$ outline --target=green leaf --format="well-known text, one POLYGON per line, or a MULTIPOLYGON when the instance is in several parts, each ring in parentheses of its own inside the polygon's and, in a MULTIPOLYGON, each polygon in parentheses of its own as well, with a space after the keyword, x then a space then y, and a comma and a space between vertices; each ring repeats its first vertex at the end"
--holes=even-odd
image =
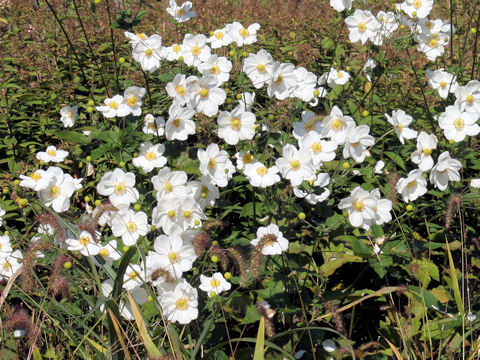
POLYGON ((262 316, 260 320, 259 326, 257 334, 254 356, 253 360, 264 360, 264 354, 265 332, 265 318, 262 316))
POLYGON ((78 132, 72 131, 60 131, 62 132, 57 132, 56 135, 60 138, 74 143, 79 144, 85 145, 90 143, 90 139, 83 134, 78 132))
POLYGON ((400 167, 405 171, 407 171, 407 169, 405 165, 405 163, 401 156, 400 157, 397 153, 389 151, 386 151, 385 154, 387 156, 392 160, 400 167))

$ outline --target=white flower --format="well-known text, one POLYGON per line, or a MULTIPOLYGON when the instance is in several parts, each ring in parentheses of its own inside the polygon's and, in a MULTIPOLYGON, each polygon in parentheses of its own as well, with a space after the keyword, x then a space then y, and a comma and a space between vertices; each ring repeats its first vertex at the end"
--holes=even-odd
POLYGON ((9 236, 7 235, 0 235, 0 259, 3 259, 7 257, 12 253, 12 249, 9 236))
POLYGON ((349 221, 353 227, 361 227, 368 230, 376 217, 376 213, 375 208, 377 204, 377 198, 367 191, 358 186, 351 192, 349 197, 342 199, 338 205, 339 209, 346 210, 349 216, 349 221))
POLYGON ((169 194, 175 194, 179 197, 185 195, 187 191, 186 185, 187 181, 187 174, 183 171, 171 171, 169 167, 165 167, 158 172, 158 174, 152 177, 151 180, 155 190, 157 191, 156 196, 157 201, 162 201, 163 197, 169 194))
POLYGON ((129 112, 134 116, 140 116, 141 114, 142 97, 146 94, 146 89, 141 87, 131 86, 126 89, 124 93, 124 97, 123 102, 128 106, 129 112))
POLYGON ((192 2, 188 1, 184 2, 181 6, 178 6, 176 0, 169 0, 169 6, 166 10, 174 19, 180 23, 184 22, 195 16, 196 14, 195 12, 191 10, 192 6, 192 2))
POLYGON ((61 118, 60 119, 63 123, 65 127, 72 127, 75 123, 76 120, 78 116, 78 105, 71 106, 73 107, 67 106, 63 107, 60 111, 61 118))
POLYGON ((140 144, 140 151, 139 156, 132 159, 132 162, 135 167, 140 168, 145 172, 149 172, 155 168, 161 168, 166 164, 167 160, 164 156, 162 156, 165 150, 165 146, 161 144, 153 144, 149 142, 144 142, 140 144))
POLYGON ((461 109, 468 112, 472 112, 480 115, 480 81, 476 80, 471 80, 467 85, 458 87, 455 92, 455 95, 460 104, 461 109))
POLYGON ((337 148, 337 144, 333 141, 329 141, 322 139, 321 135, 315 131, 311 131, 303 137, 299 142, 300 148, 307 148, 310 150, 314 167, 317 169, 325 162, 332 161, 336 156, 335 152, 337 148))
POLYGON ((480 178, 475 178, 477 179, 471 179, 470 185, 475 188, 480 188, 480 178))
POLYGON ((356 125, 354 119, 349 116, 344 116, 341 110, 336 106, 334 106, 331 111, 329 115, 324 118, 322 122, 322 130, 321 134, 326 137, 330 138, 334 141, 339 145, 344 143, 346 139, 347 128, 352 125, 356 125))
POLYGON ((322 346, 325 351, 329 353, 335 351, 337 348, 335 341, 331 339, 327 339, 322 342, 322 346))
POLYGON ((334 68, 332 67, 326 77, 326 80, 327 84, 330 88, 334 88, 338 85, 343 85, 347 83, 351 75, 347 72, 342 70, 338 70, 338 71, 334 68))
POLYGON ((261 49, 256 54, 250 53, 248 57, 244 59, 243 66, 243 70, 247 75, 252 82, 255 88, 262 88, 264 84, 270 80, 274 63, 273 58, 267 51, 261 49))
POLYGON ((353 15, 350 16, 345 19, 345 22, 349 31, 349 39, 351 42, 355 42, 359 41, 363 44, 369 39, 373 38, 379 26, 378 22, 371 12, 367 10, 362 10, 356 9, 353 15))
POLYGON ((142 277, 142 269, 140 265, 134 264, 130 264, 125 272, 123 279, 123 288, 128 291, 130 291, 136 288, 138 288, 142 286, 144 282, 144 280, 142 277))
POLYGON ((210 277, 205 276, 200 274, 200 279, 201 283, 199 286, 200 290, 207 292, 208 296, 212 298, 212 294, 217 295, 223 291, 227 291, 231 289, 231 284, 226 280, 220 272, 216 272, 210 277))
POLYGON ((320 134, 322 133, 322 123, 323 117, 314 113, 310 111, 302 111, 301 116, 302 122, 295 122, 293 125, 293 136, 298 140, 300 140, 306 136, 309 132, 314 131, 320 134))
POLYGON ((85 256, 93 256, 98 254, 100 250, 100 246, 96 243, 91 234, 87 231, 81 231, 78 237, 66 239, 65 242, 67 246, 67 250, 72 251, 80 251, 81 254, 85 256))
POLYGON ((377 202, 374 208, 376 216, 375 215, 374 223, 377 225, 382 225, 392 220, 391 212, 392 208, 392 201, 388 199, 381 199, 380 189, 376 188, 370 192, 370 195, 374 197, 377 201, 377 202))
POLYGON ((383 168, 385 167, 385 163, 381 160, 379 160, 375 165, 374 172, 377 174, 383 174, 383 168))
POLYGON ((239 106, 245 111, 250 111, 252 107, 255 100, 255 92, 249 93, 251 92, 244 92, 239 95, 241 95, 241 99, 239 101, 239 106))
POLYGON ((40 169, 33 172, 29 176, 23 175, 19 176, 22 180, 19 185, 23 187, 29 188, 35 191, 39 191, 44 189, 49 186, 51 175, 53 174, 40 169))
POLYGON ((230 45, 234 40, 234 38, 227 32, 225 28, 221 29, 218 29, 213 32, 213 35, 206 41, 211 44, 210 45, 212 49, 220 48, 221 47, 230 45))
POLYGON ((297 86, 297 82, 294 70, 296 69, 293 64, 289 63, 285 63, 275 62, 273 66, 272 65, 271 76, 268 86, 267 91, 268 96, 272 97, 275 96, 279 100, 283 100, 292 95, 295 90, 297 86))
POLYGON ((423 177, 421 169, 416 169, 409 172, 407 178, 402 178, 398 180, 396 188, 398 193, 402 195, 404 201, 406 202, 413 201, 427 192, 427 180, 423 177))
POLYGON ((160 62, 164 57, 164 51, 162 45, 161 46, 162 40, 161 35, 155 34, 145 39, 138 41, 133 47, 132 57, 139 63, 144 71, 153 72, 160 67, 160 62))
POLYGON ((185 279, 181 279, 177 285, 172 290, 170 286, 167 287, 163 284, 158 287, 160 295, 158 299, 162 308, 163 314, 169 322, 177 322, 181 324, 187 324, 198 317, 198 295, 197 290, 190 285, 185 279))
POLYGON ((109 199, 113 206, 126 205, 136 202, 139 198, 139 194, 138 190, 134 188, 135 182, 135 175, 129 172, 127 173, 118 168, 113 171, 109 171, 103 175, 100 181, 97 185, 97 191, 100 195, 109 196, 109 199))
POLYGON ((187 90, 187 86, 186 75, 182 74, 176 74, 172 82, 167 83, 166 90, 169 96, 172 97, 177 104, 182 106, 186 104, 190 99, 190 95, 187 90))
POLYGON ((81 179, 75 179, 68 174, 64 174, 61 168, 55 167, 49 167, 47 171, 50 177, 50 181, 47 187, 37 192, 41 201, 47 206, 51 206, 57 212, 63 212, 69 209, 70 203, 70 197, 73 195, 74 191, 80 188, 76 180, 83 180, 81 179))
POLYGON ((154 247, 156 259, 163 269, 167 271, 175 278, 180 279, 183 273, 191 270, 193 263, 197 257, 195 253, 193 245, 187 241, 183 241, 182 237, 177 233, 169 236, 161 235, 156 238, 154 243, 154 247))
POLYGON ((191 181, 187 183, 188 192, 203 209, 207 206, 214 206, 216 200, 220 198, 220 194, 217 188, 211 181, 209 177, 203 176, 202 175, 201 182, 195 181, 191 181))
POLYGON ((428 70, 427 71, 428 82, 429 86, 433 89, 437 89, 438 93, 441 98, 446 99, 449 93, 455 93, 458 86, 458 84, 456 80, 456 76, 446 71, 442 68, 434 71, 428 70))
POLYGON ((433 150, 436 149, 438 141, 436 136, 432 134, 430 135, 422 131, 417 138, 417 150, 411 154, 411 161, 418 165, 421 172, 429 170, 432 168, 434 162, 431 156, 433 150))
POLYGON ((411 17, 417 18, 419 19, 426 18, 429 14, 433 7, 433 0, 406 0, 402 3, 396 5, 398 10, 402 10, 406 13, 411 17))
POLYGON ((230 112, 226 111, 222 111, 218 116, 217 121, 219 126, 218 135, 220 138, 224 139, 227 144, 236 145, 241 140, 252 139, 255 134, 255 120, 256 118, 254 114, 250 112, 244 111, 242 107, 238 106, 230 112))
POLYGON ((384 38, 390 38, 393 34, 399 27, 399 22, 395 13, 389 12, 379 11, 376 17, 379 24, 377 27, 377 31, 374 36, 371 40, 375 46, 379 46, 383 45, 384 38))
POLYGON ((396 133, 401 143, 404 144, 404 139, 413 139, 417 137, 417 131, 413 130, 407 127, 413 122, 413 118, 402 110, 394 110, 391 116, 387 114, 383 114, 386 116, 389 123, 394 126, 395 133, 396 133))
POLYGON ((445 150, 439 157, 436 165, 432 169, 430 176, 430 182, 436 186, 439 190, 444 191, 448 185, 448 181, 460 181, 460 176, 459 171, 462 167, 461 162, 455 159, 451 158, 449 152, 445 150))
POLYGON ((124 35, 130 40, 129 42, 132 46, 133 47, 139 42, 147 39, 147 35, 144 33, 133 33, 126 31, 125 30, 124 35))
POLYGON ((172 44, 170 47, 166 48, 164 48, 164 55, 168 61, 180 60, 179 59, 179 57, 182 56, 183 49, 183 45, 179 44, 172 44))
POLYGON ((37 153, 36 158, 45 162, 46 163, 51 162, 49 161, 56 162, 63 162, 66 157, 68 156, 69 152, 64 150, 57 150, 55 146, 48 146, 45 152, 41 151, 37 153))
POLYGON ((444 113, 441 114, 439 118, 439 126, 444 130, 444 134, 447 139, 457 142, 464 140, 466 136, 477 136, 480 132, 480 127, 476 123, 480 114, 478 114, 471 112, 462 111, 457 102, 455 104, 447 107, 444 113))
POLYGON ((352 0, 330 0, 330 6, 332 6, 337 12, 341 12, 345 10, 350 10, 352 6, 352 0))
POLYGON ((197 67, 199 71, 202 75, 214 75, 218 78, 217 87, 228 80, 230 76, 230 72, 232 68, 232 63, 225 57, 220 57, 215 54, 209 57, 206 61, 201 63, 197 67))
POLYGON ((149 228, 147 215, 143 212, 134 212, 131 208, 123 211, 119 212, 113 221, 111 227, 113 235, 117 237, 122 237, 123 244, 127 246, 131 246, 136 244, 140 236, 145 236, 148 232, 149 228))
POLYGON ((146 134, 154 134, 158 136, 162 136, 164 135, 164 131, 165 121, 163 117, 159 116, 155 117, 151 114, 146 114, 144 118, 144 125, 142 131, 146 134))
POLYGON ((245 165, 253 163, 255 159, 254 158, 250 151, 246 151, 248 152, 237 152, 235 155, 236 160, 237 158, 236 166, 239 170, 243 170, 245 166, 245 165))
POLYGON ((220 150, 217 144, 210 144, 206 150, 198 149, 197 156, 200 161, 199 169, 202 174, 209 177, 214 185, 221 187, 227 186, 229 179, 233 176, 235 169, 228 157, 228 153, 224 150, 220 150))
POLYGON ((4 225, 3 224, 3 220, 2 218, 6 213, 6 211, 1 208, 1 205, 0 207, 0 226, 4 225))
POLYGON ((191 90, 193 94, 191 101, 192 106, 196 109, 196 111, 204 114, 208 116, 213 116, 217 114, 219 105, 223 104, 226 98, 226 94, 224 90, 218 87, 217 86, 217 80, 216 76, 212 75, 201 77, 198 82, 190 86, 191 90))
POLYGON ((374 145, 374 137, 368 134, 370 129, 368 125, 362 125, 358 126, 352 125, 346 130, 346 138, 343 150, 343 157, 346 159, 351 157, 357 162, 363 162, 366 156, 365 150, 370 146, 374 145))
POLYGON ((310 150, 302 147, 299 151, 292 144, 286 144, 283 148, 282 156, 276 160, 276 165, 282 175, 282 177, 291 181, 292 186, 299 186, 303 180, 313 180, 315 176, 315 172, 312 161, 310 150))
POLYGON ((181 107, 178 103, 174 102, 169 109, 169 118, 165 126, 165 135, 168 140, 180 140, 182 141, 187 139, 189 135, 195 134, 196 128, 195 122, 191 120, 195 114, 195 110, 190 107, 181 107))
POLYGON ((122 117, 128 115, 131 111, 127 104, 123 102, 124 100, 123 96, 119 95, 115 95, 114 97, 105 99, 104 101, 105 105, 103 106, 96 106, 96 110, 102 112, 103 116, 107 118, 122 117))
POLYGON ((246 28, 238 22, 234 22, 226 26, 226 30, 229 35, 233 37, 237 45, 237 46, 241 46, 251 44, 257 42, 257 32, 261 26, 257 23, 253 23, 246 28))
POLYGON ((18 269, 22 267, 21 261, 23 260, 23 256, 19 250, 14 250, 11 254, 4 258, 0 258, 0 280, 7 280, 16 273, 18 269))
POLYGON ((207 40, 206 36, 202 34, 196 35, 190 34, 186 34, 184 38, 183 45, 182 55, 184 58, 184 62, 189 66, 197 66, 201 63, 207 61, 211 54, 210 47, 206 44, 207 40))
POLYGON ((284 238, 282 233, 276 224, 271 224, 266 227, 261 227, 257 229, 256 235, 255 239, 251 240, 250 244, 253 246, 257 246, 260 241, 262 242, 262 249, 261 251, 263 255, 280 255, 284 251, 288 250, 289 242, 288 240, 284 238))
MULTIPOLYGON (((116 240, 111 240, 105 245, 100 245, 99 244, 100 248, 98 255, 99 255, 104 259, 107 264, 112 265, 112 262, 117 260, 121 258, 121 254, 117 249, 117 244, 116 240)), ((101 266, 99 262, 94 258, 93 257, 93 261, 97 266, 101 266)))
POLYGON ((251 164, 246 164, 244 168, 244 174, 249 181, 252 186, 256 187, 260 187, 264 188, 272 185, 280 181, 280 176, 276 174, 278 174, 278 168, 275 166, 268 168, 260 162, 256 162, 251 164))
POLYGON ((307 71, 304 67, 300 67, 294 70, 297 82, 297 86, 292 95, 300 99, 305 102, 310 102, 315 97, 314 93, 317 83, 317 77, 314 73, 307 71))

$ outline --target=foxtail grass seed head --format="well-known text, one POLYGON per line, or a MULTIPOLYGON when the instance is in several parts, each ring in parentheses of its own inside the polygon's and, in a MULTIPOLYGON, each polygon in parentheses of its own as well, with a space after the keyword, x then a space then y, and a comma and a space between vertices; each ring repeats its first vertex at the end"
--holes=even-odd
POLYGON ((455 193, 457 194, 452 194, 448 201, 447 206, 445 212, 445 225, 446 229, 450 228, 453 222, 454 217, 457 210, 462 205, 463 201, 463 197, 461 194, 455 193))

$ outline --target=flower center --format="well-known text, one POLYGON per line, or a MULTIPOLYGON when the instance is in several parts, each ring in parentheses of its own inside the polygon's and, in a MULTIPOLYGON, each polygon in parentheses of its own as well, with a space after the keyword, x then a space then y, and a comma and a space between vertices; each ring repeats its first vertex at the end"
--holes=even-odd
POLYGON ((176 119, 172 122, 174 127, 176 128, 180 127, 181 123, 181 119, 177 119, 179 118, 176 119))
POLYGON ((218 74, 220 73, 220 69, 218 65, 214 65, 210 70, 210 73, 213 74, 218 74))
POLYGON ((191 51, 192 55, 197 56, 200 54, 201 50, 202 49, 198 46, 196 45, 192 47, 191 51))
POLYGON ((123 194, 126 190, 126 186, 124 182, 119 182, 121 183, 116 183, 114 187, 114 192, 118 195, 119 195, 123 194))
POLYGON ((74 116, 73 111, 69 111, 68 116, 69 118, 73 118, 73 114, 74 116))
POLYGON ((169 210, 168 213, 167 213, 170 218, 171 218, 175 217, 176 213, 175 214, 175 210, 171 209, 173 210, 169 210))
POLYGON ((186 11, 184 8, 179 8, 176 12, 177 16, 181 16, 185 15, 186 11))
POLYGON ((88 236, 83 236, 78 239, 78 240, 81 245, 86 246, 90 243, 91 240, 90 239, 88 236))
POLYGON ((152 49, 149 48, 145 50, 145 54, 147 57, 151 57, 153 52, 152 49))
POLYGON ((170 182, 166 182, 168 183, 165 183, 164 188, 165 192, 171 192, 173 188, 172 184, 170 182))
POLYGON ((338 73, 337 71, 337 77, 339 78, 343 78, 343 74, 340 70, 338 73))
POLYGON ((420 0, 417 0, 413 1, 413 6, 415 9, 419 9, 422 5, 422 1, 420 0))
POLYGON ((179 259, 179 256, 174 252, 170 252, 168 255, 169 258, 172 263, 176 263, 179 259))
POLYGON ((430 156, 432 152, 432 149, 424 149, 423 152, 424 156, 430 156))
POLYGON ((239 118, 235 117, 233 117, 230 122, 231 126, 231 128, 235 130, 239 130, 241 127, 241 120, 239 118))
POLYGON ((210 282, 211 287, 216 288, 220 286, 221 285, 221 281, 217 279, 212 279, 210 282))
POLYGON ((407 185, 407 188, 411 188, 415 187, 415 186, 417 182, 416 180, 414 180, 410 181, 407 185))
POLYGON ((465 124, 463 119, 462 118, 458 118, 454 121, 454 125, 457 130, 460 130, 464 128, 465 124))
POLYGON ((110 108, 115 110, 118 109, 118 103, 114 101, 111 101, 108 105, 110 108))
POLYGON ((183 216, 187 219, 188 219, 192 216, 192 212, 190 210, 186 210, 183 212, 183 216))
POLYGON ((135 278, 140 274, 136 271, 131 271, 128 276, 129 276, 130 279, 133 279, 135 278))
POLYGON ((363 32, 362 33, 366 31, 366 24, 365 22, 361 22, 358 24, 358 28, 359 32, 363 32))
POLYGON ((188 307, 188 300, 184 297, 181 298, 177 300, 176 299, 175 305, 178 310, 182 310, 183 311, 187 309, 188 307))
POLYGON ((180 95, 181 96, 185 96, 186 92, 186 88, 182 85, 177 85, 175 88, 176 93, 180 95))
POLYGON ((258 64, 257 67, 257 71, 260 73, 262 73, 266 71, 266 69, 265 65, 261 64, 258 64))
POLYGON ((433 23, 429 21, 428 20, 425 24, 425 26, 429 29, 433 28, 433 23))
POLYGON ((131 221, 128 223, 127 224, 127 230, 131 233, 135 232, 136 231, 138 227, 136 223, 131 221))
POLYGON ((55 185, 53 185, 50 189, 50 195, 52 198, 56 198, 60 195, 61 191, 59 187, 55 185))
POLYGON ((203 98, 206 98, 209 94, 209 93, 208 89, 204 88, 203 88, 199 91, 199 95, 203 98))
POLYGON ((354 204, 354 210, 358 211, 362 211, 365 205, 364 204, 362 201, 355 200, 353 206, 354 204))
POLYGON ((3 265, 3 269, 7 271, 10 270, 11 266, 12 265, 8 262, 4 262, 3 265))
POLYGON ((311 148, 314 153, 318 153, 322 151, 322 147, 320 143, 316 142, 318 143, 313 143, 311 146, 311 148))
POLYGON ((135 96, 130 96, 127 101, 127 104, 132 107, 136 105, 138 101, 138 98, 135 96))
POLYGON ((396 127, 399 132, 402 132, 403 128, 403 125, 401 124, 397 124, 396 127))
POLYGON ((156 155, 153 151, 147 151, 144 156, 145 156, 145 157, 148 161, 152 161, 156 159, 157 156, 156 155))
POLYGON ((445 81, 441 81, 440 83, 440 87, 443 89, 446 87, 447 83, 445 81))
POLYGON ((244 28, 240 30, 239 29, 239 34, 243 37, 245 37, 249 36, 249 32, 248 29, 244 28))
POLYGON ((220 40, 224 38, 224 33, 220 31, 216 33, 215 36, 218 40, 220 40))
POLYGON ((473 94, 472 96, 471 94, 467 96, 466 99, 467 104, 471 105, 472 104, 474 99, 473 94))
POLYGON ((293 160, 291 161, 290 162, 291 168, 296 171, 300 169, 301 165, 299 160, 293 160))
POLYGON ((40 180, 41 178, 41 174, 37 173, 32 173, 31 175, 30 173, 30 178, 36 181, 40 180))
POLYGON ((177 44, 175 45, 174 45, 172 49, 175 53, 179 53, 181 50, 181 46, 177 44))
POLYGON ((56 154, 56 150, 52 149, 50 150, 48 150, 47 153, 49 156, 55 156, 56 154))
POLYGON ((202 198, 206 198, 208 193, 209 193, 209 190, 207 186, 203 185, 201 187, 201 196, 202 198))
POLYGON ((429 43, 430 47, 434 48, 438 46, 439 44, 438 39, 436 38, 432 38, 429 43))
POLYGON ((283 76, 281 75, 280 74, 274 82, 276 85, 280 85, 283 81, 283 76))
POLYGON ((268 172, 268 168, 264 166, 257 168, 257 174, 261 176, 265 176, 268 172))
POLYGON ((154 122, 150 122, 152 123, 149 123, 148 127, 153 130, 157 130, 157 128, 154 122))
POLYGON ((243 163, 246 164, 251 163, 253 160, 253 155, 249 153, 246 153, 242 158, 243 163))
POLYGON ((338 131, 339 130, 343 127, 343 123, 342 119, 338 118, 337 119, 333 121, 331 127, 332 127, 334 131, 338 131))
POLYGON ((103 257, 104 258, 108 257, 110 253, 108 249, 106 248, 102 248, 99 253, 99 255, 103 257))
POLYGON ((351 143, 349 144, 353 147, 356 147, 360 145, 360 142, 353 142, 355 143, 351 143))
POLYGON ((208 168, 211 169, 215 169, 216 167, 216 160, 214 158, 210 158, 208 162, 208 168))
POLYGON ((146 35, 145 35, 141 33, 136 33, 136 35, 139 39, 144 40, 146 39, 146 35))

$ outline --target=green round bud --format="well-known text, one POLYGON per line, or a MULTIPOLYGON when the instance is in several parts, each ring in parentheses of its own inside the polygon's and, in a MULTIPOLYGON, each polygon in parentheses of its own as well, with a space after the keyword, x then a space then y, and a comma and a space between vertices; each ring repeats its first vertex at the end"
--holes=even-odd
POLYGON ((91 199, 90 196, 85 196, 84 199, 85 202, 90 202, 91 199))
POLYGON ((275 120, 275 116, 273 114, 269 114, 268 116, 268 120, 272 121, 275 120))
POLYGON ((178 60, 180 61, 184 61, 184 57, 183 56, 179 56, 178 60))
POLYGON ((91 156, 87 156, 86 159, 87 162, 90 162, 92 160, 91 156))
POLYGON ((414 209, 413 205, 409 204, 406 206, 406 210, 408 211, 412 211, 414 209))
POLYGON ((127 252, 129 250, 129 246, 124 246, 123 248, 123 252, 127 252))
POLYGON ((302 212, 298 214, 298 218, 303 221, 304 220, 306 219, 306 214, 303 212, 302 212))
POLYGON ((196 219, 195 218, 194 223, 195 226, 199 226, 200 224, 200 220, 196 219))
POLYGON ((157 229, 155 225, 151 225, 150 227, 151 231, 155 231, 157 229))
POLYGON ((318 97, 320 93, 318 89, 316 89, 313 91, 313 95, 316 97, 318 97))
POLYGON ((226 272, 224 275, 224 277, 226 280, 230 280, 232 278, 232 274, 230 272, 226 272))
POLYGON ((154 301, 153 297, 149 295, 147 298, 148 303, 149 302, 153 302, 154 301))
POLYGON ((212 246, 218 246, 219 245, 218 241, 214 240, 213 242, 212 240, 212 246))
POLYGON ((236 53, 232 50, 230 50, 229 53, 230 56, 234 56, 235 54, 236 53))
POLYGON ((2 189, 3 194, 8 194, 10 192, 9 188, 5 187, 2 189))
POLYGON ((9 235, 10 233, 7 229, 5 232, 4 230, 4 235, 9 235))
POLYGON ((88 104, 89 106, 93 106, 95 104, 93 100, 91 98, 89 101, 88 99, 88 104))
POLYGON ((477 30, 476 28, 471 28, 470 31, 472 34, 476 34, 477 30))
POLYGON ((121 64, 125 63, 125 58, 121 57, 119 59, 119 63, 121 64))
POLYGON ((90 106, 87 108, 87 112, 89 113, 93 113, 94 109, 92 106, 90 106))
POLYGON ((345 210, 342 211, 342 216, 346 218, 349 216, 348 212, 345 210))
POLYGON ((214 256, 210 256, 212 257, 210 258, 213 263, 218 263, 219 259, 220 258, 216 255, 212 255, 214 256))
POLYGON ((15 185, 19 185, 20 184, 20 180, 19 179, 15 179, 14 182, 15 185))
POLYGON ((39 163, 40 165, 44 165, 44 161, 42 160, 40 160, 39 163))
POLYGON ((237 100, 241 100, 242 98, 242 94, 237 94, 236 96, 237 100))
POLYGON ((352 166, 347 162, 344 162, 342 165, 344 169, 348 169, 352 166))
POLYGON ((67 269, 68 270, 72 268, 72 263, 70 261, 66 261, 63 265, 64 269, 67 269))
POLYGON ((368 110, 364 110, 362 113, 363 118, 364 117, 368 117, 369 115, 369 111, 368 110))
POLYGON ((349 67, 348 65, 346 68, 346 71, 350 71, 351 69, 350 65, 349 67))
POLYGON ((100 206, 102 204, 101 200, 97 199, 97 201, 96 199, 94 203, 95 205, 96 206, 100 206))
POLYGON ((17 203, 19 207, 23 207, 27 205, 28 203, 28 199, 24 198, 17 198, 17 203))
POLYGON ((94 3, 98 5, 99 3, 100 5, 101 0, 94 0, 94 3))
POLYGON ((139 211, 141 209, 141 205, 139 204, 135 204, 134 206, 134 210, 137 211, 139 211))
POLYGON ((215 291, 211 291, 209 294, 211 298, 213 298, 217 296, 217 293, 215 291))
POLYGON ((118 165, 121 167, 125 167, 125 165, 126 165, 124 161, 120 161, 118 165))

